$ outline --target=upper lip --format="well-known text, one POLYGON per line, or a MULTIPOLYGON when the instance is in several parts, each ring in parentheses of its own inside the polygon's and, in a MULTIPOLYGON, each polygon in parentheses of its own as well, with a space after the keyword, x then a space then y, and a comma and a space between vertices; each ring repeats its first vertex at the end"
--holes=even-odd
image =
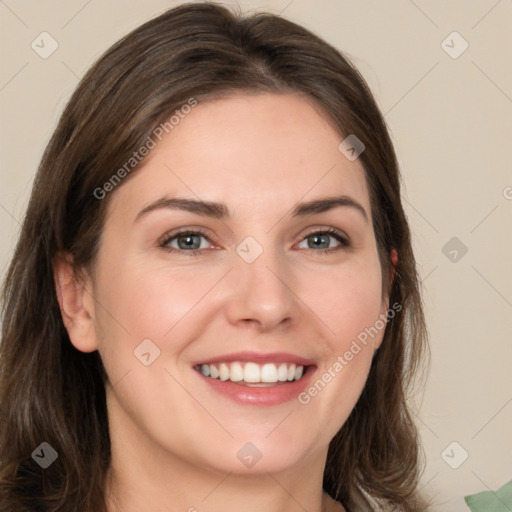
POLYGON ((203 364, 213 364, 227 362, 251 362, 263 364, 268 363, 295 363, 296 365, 309 366, 315 364, 312 360, 291 353, 279 352, 266 353, 247 351, 242 351, 216 356, 198 361, 193 365, 195 366, 203 364))

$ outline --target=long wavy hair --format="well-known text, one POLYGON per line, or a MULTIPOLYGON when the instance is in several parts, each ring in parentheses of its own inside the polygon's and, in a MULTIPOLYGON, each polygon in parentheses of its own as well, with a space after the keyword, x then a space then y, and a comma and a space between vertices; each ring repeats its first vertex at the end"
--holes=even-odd
POLYGON ((352 413, 330 443, 323 481, 324 490, 354 512, 390 506, 395 510, 417 512, 426 509, 417 488, 424 461, 410 400, 416 377, 427 364, 429 353, 417 272, 407 220, 401 202, 399 168, 385 121, 364 79, 345 55, 306 29, 271 13, 245 15, 211 3, 192 3, 173 8, 141 26, 110 48, 90 69, 73 94, 42 157, 19 238, 3 287, 0 358, 0 509, 4 512, 47 511, 106 512, 106 477, 111 455, 105 392, 106 375, 98 352, 82 353, 72 346, 62 319, 56 295, 53 270, 56 254, 72 254, 76 271, 93 268, 110 195, 99 201, 97 192, 165 120, 192 97, 200 103, 239 92, 297 94, 318 106, 339 131, 340 140, 352 133, 364 143, 365 150, 360 156, 370 193, 373 223, 383 277, 383 290, 390 304, 399 303, 403 308, 386 326, 383 343, 373 360, 367 383, 352 413), (30 456, 43 441, 48 443, 58 452, 58 459, 45 470, 30 456), (393 248, 399 253, 396 268, 389 256, 393 248))

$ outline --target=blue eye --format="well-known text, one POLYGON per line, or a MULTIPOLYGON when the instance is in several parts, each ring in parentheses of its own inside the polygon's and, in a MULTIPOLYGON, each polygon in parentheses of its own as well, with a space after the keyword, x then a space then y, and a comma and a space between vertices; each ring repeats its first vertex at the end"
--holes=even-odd
POLYGON ((183 251, 191 254, 195 254, 205 249, 209 248, 212 244, 206 235, 197 231, 182 231, 163 240, 160 247, 173 251, 183 251), (202 239, 207 241, 207 243, 202 244, 202 239))
POLYGON ((309 233, 303 240, 301 243, 307 242, 307 247, 300 247, 310 250, 314 250, 318 249, 321 251, 329 251, 339 249, 350 245, 347 239, 335 230, 327 229, 309 233), (334 247, 331 243, 334 238, 336 244, 334 247))
MULTIPOLYGON (((163 240, 159 243, 160 247, 170 252, 186 254, 192 256, 199 255, 207 249, 212 248, 212 243, 206 234, 199 231, 186 230, 166 236, 163 240)), ((347 238, 334 229, 324 229, 311 232, 303 238, 298 247, 310 251, 323 254, 349 247, 350 243, 347 238), (305 242, 307 247, 302 246, 305 242)))

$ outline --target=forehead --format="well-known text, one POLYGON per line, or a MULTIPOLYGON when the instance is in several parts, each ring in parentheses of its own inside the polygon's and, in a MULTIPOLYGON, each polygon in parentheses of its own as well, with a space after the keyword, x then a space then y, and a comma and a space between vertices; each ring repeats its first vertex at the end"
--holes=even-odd
POLYGON ((363 167, 358 159, 350 162, 338 149, 343 137, 315 103, 291 94, 265 94, 240 94, 201 103, 182 116, 169 133, 156 143, 140 169, 115 192, 111 206, 116 209, 142 208, 146 203, 164 195, 176 195, 199 198, 208 201, 222 201, 238 211, 250 210, 251 214, 271 215, 300 201, 322 196, 342 193, 354 197, 371 213, 363 167))

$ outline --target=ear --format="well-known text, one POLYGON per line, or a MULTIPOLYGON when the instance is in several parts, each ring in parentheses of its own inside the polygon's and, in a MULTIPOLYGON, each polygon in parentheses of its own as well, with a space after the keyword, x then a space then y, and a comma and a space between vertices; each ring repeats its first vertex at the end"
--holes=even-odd
POLYGON ((391 266, 391 270, 389 278, 388 289, 391 290, 396 274, 396 270, 398 263, 398 253, 396 249, 392 249, 390 252, 389 257, 391 261, 392 265, 391 266))
MULTIPOLYGON (((390 251, 390 257, 392 264, 390 279, 389 284, 389 290, 391 290, 395 276, 396 272, 396 268, 398 263, 398 254, 395 248, 390 251)), ((389 293, 384 300, 383 299, 381 314, 387 316, 389 308, 389 298, 390 300, 389 293)), ((379 343, 374 343, 375 350, 379 349, 382 342, 382 339, 379 343)))
POLYGON ((394 274, 396 266, 398 265, 398 254, 396 249, 392 249, 390 253, 390 258, 393 264, 393 274, 394 274))
POLYGON ((92 293, 92 283, 90 278, 86 276, 78 276, 73 267, 73 258, 68 254, 58 254, 55 259, 53 267, 55 287, 63 321, 73 346, 83 352, 90 352, 97 350, 98 346, 94 320, 94 301, 92 293))

